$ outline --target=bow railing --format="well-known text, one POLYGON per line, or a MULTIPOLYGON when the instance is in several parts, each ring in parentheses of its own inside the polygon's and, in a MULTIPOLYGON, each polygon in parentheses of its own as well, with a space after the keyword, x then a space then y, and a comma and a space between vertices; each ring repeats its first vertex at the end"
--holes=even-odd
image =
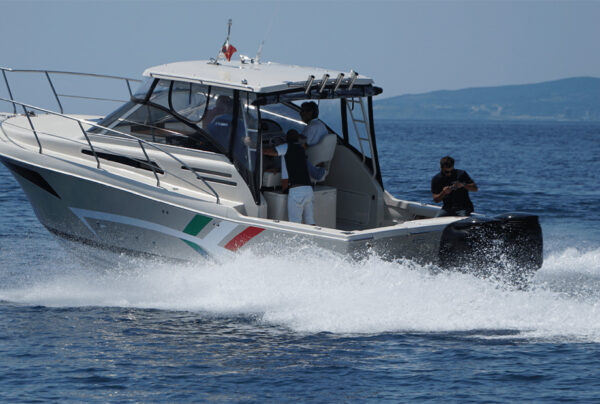
MULTIPOLYGON (((57 75, 78 76, 82 77, 108 79, 121 81, 125 83, 130 97, 133 95, 131 83, 140 83, 141 80, 118 76, 87 73, 47 70, 25 69, 15 69, 3 67, 0 66, 5 85, 10 99, 14 100, 13 92, 7 73, 26 73, 39 74, 45 76, 56 101, 61 114, 65 112, 61 100, 63 98, 70 98, 102 101, 123 102, 127 100, 119 100, 102 97, 90 97, 73 94, 65 94, 57 92, 57 87, 55 83, 52 79, 52 76, 57 75)), ((13 112, 17 114, 17 107, 13 103, 13 112)))
MULTIPOLYGON (((220 205, 220 197, 213 187, 195 170, 189 167, 186 163, 176 156, 154 143, 146 141, 130 134, 114 129, 106 127, 85 119, 78 118, 54 111, 9 99, 0 97, 0 101, 11 103, 16 115, 17 105, 23 109, 24 116, 26 116, 31 130, 35 138, 39 148, 38 152, 43 155, 43 146, 38 132, 35 127, 31 118, 32 111, 39 111, 51 115, 59 116, 64 119, 76 122, 85 138, 96 161, 98 170, 101 166, 99 157, 95 147, 83 125, 99 128, 113 134, 133 140, 138 143, 146 160, 145 163, 153 172, 157 183, 156 186, 160 188, 160 180, 155 164, 151 161, 147 151, 148 147, 158 151, 166 155, 178 163, 187 170, 195 175, 209 190, 216 199, 216 203, 220 205)), ((191 185, 204 193, 210 193, 195 184, 190 182, 171 172, 165 170, 163 171, 191 185)), ((56 135, 44 133, 46 135, 59 137, 56 135)), ((119 153, 115 153, 124 157, 128 157, 119 153)), ((78 143, 74 140, 71 141, 78 143)))

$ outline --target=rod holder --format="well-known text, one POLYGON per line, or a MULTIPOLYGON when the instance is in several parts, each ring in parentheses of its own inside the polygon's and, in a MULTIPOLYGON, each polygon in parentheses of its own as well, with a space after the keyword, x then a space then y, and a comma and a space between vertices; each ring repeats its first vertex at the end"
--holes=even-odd
POLYGON ((334 87, 334 93, 337 91, 341 84, 344 77, 344 73, 339 73, 339 74, 336 79, 334 87))
POLYGON ((350 83, 348 89, 349 90, 351 90, 353 87, 355 82, 359 75, 358 73, 353 70, 351 70, 350 75, 351 73, 350 83))
POLYGON ((305 85, 305 94, 308 94, 312 85, 314 81, 315 77, 314 75, 309 75, 305 85))
POLYGON ((321 80, 321 84, 319 89, 319 93, 322 93, 325 88, 326 84, 327 86, 327 81, 329 78, 330 77, 329 74, 325 73, 322 78, 321 80))

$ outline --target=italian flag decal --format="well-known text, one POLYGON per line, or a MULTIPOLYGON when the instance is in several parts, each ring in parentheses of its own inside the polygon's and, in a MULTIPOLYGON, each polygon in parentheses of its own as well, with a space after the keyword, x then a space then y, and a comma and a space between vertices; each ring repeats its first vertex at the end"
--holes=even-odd
MULTIPOLYGON (((264 229, 252 226, 237 225, 230 222, 222 221, 216 222, 212 224, 216 227, 200 238, 216 240, 219 246, 233 252, 237 251, 253 238, 257 235, 261 233, 264 229)), ((183 231, 187 234, 198 237, 209 224, 213 219, 197 214, 187 225, 183 231)), ((202 249, 199 245, 187 240, 182 240, 200 253, 202 249)))
POLYGON ((263 228, 248 226, 197 214, 191 219, 182 231, 160 224, 127 216, 76 208, 69 209, 79 218, 95 237, 102 238, 89 220, 100 220, 152 231, 178 238, 199 253, 205 256, 217 254, 225 252, 230 254, 238 250, 263 231, 263 228))
POLYGON ((254 237, 263 231, 264 229, 256 227, 248 227, 240 233, 227 243, 224 247, 231 251, 236 251, 244 245, 254 237))

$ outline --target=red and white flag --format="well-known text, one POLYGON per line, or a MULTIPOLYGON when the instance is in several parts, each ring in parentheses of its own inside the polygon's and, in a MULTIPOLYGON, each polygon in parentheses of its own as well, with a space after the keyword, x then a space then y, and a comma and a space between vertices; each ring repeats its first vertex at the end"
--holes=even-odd
POLYGON ((237 50, 234 46, 229 43, 229 40, 225 40, 227 41, 223 44, 221 52, 226 57, 228 61, 230 61, 232 56, 237 50))

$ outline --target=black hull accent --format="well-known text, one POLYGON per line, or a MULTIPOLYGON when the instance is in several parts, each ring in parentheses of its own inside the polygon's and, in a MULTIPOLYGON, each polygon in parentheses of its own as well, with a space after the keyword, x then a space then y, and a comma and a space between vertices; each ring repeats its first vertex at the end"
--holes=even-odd
POLYGON ((537 216, 515 213, 509 213, 492 218, 470 217, 447 226, 443 232, 440 244, 440 262, 442 267, 454 269, 464 272, 471 272, 484 277, 497 277, 518 285, 528 281, 543 264, 543 241, 541 227, 537 216))
POLYGON ((61 199, 59 195, 45 179, 38 173, 29 169, 22 165, 6 157, 2 157, 0 160, 14 175, 16 174, 20 176, 48 192, 53 195, 59 199, 61 199))

